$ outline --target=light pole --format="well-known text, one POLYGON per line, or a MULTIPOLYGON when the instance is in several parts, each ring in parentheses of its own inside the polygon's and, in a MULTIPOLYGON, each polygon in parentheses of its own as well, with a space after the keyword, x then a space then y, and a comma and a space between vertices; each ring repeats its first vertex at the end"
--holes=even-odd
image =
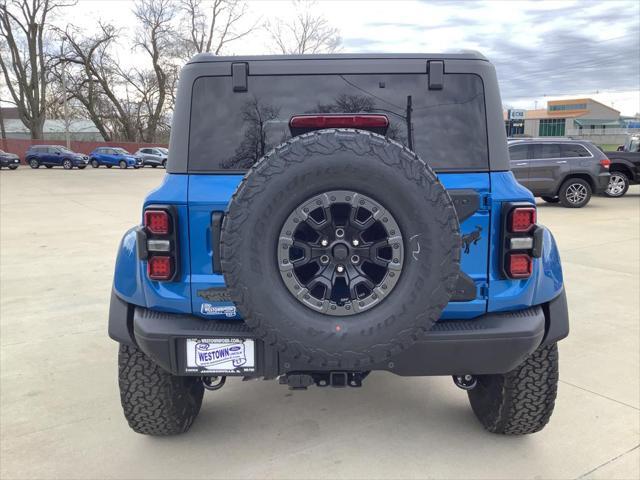
POLYGON ((66 148, 70 150, 70 135, 69 128, 68 105, 67 100, 66 77, 66 68, 63 62, 62 67, 62 77, 63 99, 63 104, 64 120, 65 132, 66 148))

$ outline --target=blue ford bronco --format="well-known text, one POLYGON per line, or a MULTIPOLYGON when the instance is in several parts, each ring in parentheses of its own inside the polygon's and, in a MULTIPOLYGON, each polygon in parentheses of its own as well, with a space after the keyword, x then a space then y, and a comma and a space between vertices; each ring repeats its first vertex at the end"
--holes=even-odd
POLYGON ((550 231, 537 223, 534 198, 511 174, 495 67, 479 53, 452 54, 333 55, 220 57, 209 54, 196 55, 182 70, 173 120, 167 173, 161 185, 145 198, 139 225, 126 232, 118 250, 109 318, 109 336, 120 344, 118 359, 120 395, 125 417, 134 432, 165 436, 188 431, 201 407, 204 391, 221 389, 228 377, 275 379, 294 390, 318 387, 360 387, 371 371, 385 371, 404 376, 448 375, 467 393, 473 411, 487 431, 506 434, 528 434, 542 429, 552 415, 558 382, 557 342, 568 335, 568 315, 558 248, 550 231))

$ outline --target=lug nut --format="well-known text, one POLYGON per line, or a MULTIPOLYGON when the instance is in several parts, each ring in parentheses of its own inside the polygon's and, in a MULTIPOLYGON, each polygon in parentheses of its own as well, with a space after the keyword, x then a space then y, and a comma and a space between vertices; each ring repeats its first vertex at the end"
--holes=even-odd
POLYGON ((329 263, 330 258, 326 255, 322 255, 320 258, 321 263, 325 264, 329 263))
POLYGON ((336 268, 337 272, 339 273, 343 273, 345 269, 343 265, 338 265, 336 268))
POLYGON ((360 259, 358 255, 352 255, 351 260, 352 263, 355 264, 359 263, 360 259))
POLYGON ((359 244, 359 240, 357 239, 353 239, 352 241, 352 245, 355 247, 357 247, 359 244))
POLYGON ((321 245, 321 246, 325 247, 328 246, 328 241, 326 239, 322 239, 320 243, 321 245))
POLYGON ((341 228, 337 228, 335 232, 336 237, 341 238, 343 237, 345 233, 343 229, 341 228))

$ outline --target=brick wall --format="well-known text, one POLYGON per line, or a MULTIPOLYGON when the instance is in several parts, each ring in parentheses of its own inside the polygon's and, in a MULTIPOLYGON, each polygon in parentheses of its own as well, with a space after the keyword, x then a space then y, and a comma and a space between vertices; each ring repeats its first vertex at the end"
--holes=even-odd
MULTIPOLYGON (((93 150, 98 147, 120 147, 132 153, 140 148, 147 147, 167 147, 167 144, 155 143, 111 142, 83 141, 72 141, 70 143, 70 147, 72 151, 85 154, 89 154, 93 150)), ((41 140, 19 139, 10 139, 0 140, 0 149, 12 153, 17 154, 20 158, 22 163, 25 163, 25 153, 31 145, 59 145, 66 146, 65 140, 41 140)))

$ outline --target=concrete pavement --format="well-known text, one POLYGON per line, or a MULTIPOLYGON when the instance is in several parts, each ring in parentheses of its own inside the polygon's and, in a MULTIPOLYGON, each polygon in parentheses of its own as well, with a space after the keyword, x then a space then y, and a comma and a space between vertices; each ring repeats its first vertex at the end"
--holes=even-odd
POLYGON ((639 478, 640 408, 640 188, 636 186, 622 199, 594 197, 590 205, 580 211, 539 203, 539 220, 551 228, 560 246, 571 316, 571 335, 560 344, 560 383, 555 412, 546 430, 528 437, 506 437, 487 434, 473 416, 464 393, 447 378, 403 378, 384 373, 371 374, 361 389, 311 389, 305 392, 292 392, 274 382, 230 380, 220 392, 206 393, 201 413, 190 433, 174 438, 149 438, 130 432, 120 410, 116 373, 117 345, 106 336, 109 295, 116 249, 123 231, 139 221, 142 198, 163 179, 164 170, 53 170, 21 168, 14 172, 2 170, 0 176, 0 477, 4 478, 566 478, 639 478))

